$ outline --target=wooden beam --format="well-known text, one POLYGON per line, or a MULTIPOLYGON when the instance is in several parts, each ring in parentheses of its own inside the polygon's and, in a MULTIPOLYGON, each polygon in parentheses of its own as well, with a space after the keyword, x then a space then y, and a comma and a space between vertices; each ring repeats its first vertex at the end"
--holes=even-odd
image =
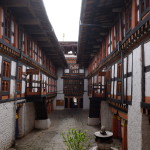
POLYGON ((51 44, 45 43, 39 43, 39 45, 38 43, 39 47, 51 47, 51 44))
POLYGON ((14 7, 12 8, 19 7, 28 7, 30 5, 30 1, 26 0, 5 0, 1 3, 5 6, 8 7, 14 7))
POLYGON ((113 7, 112 12, 122 12, 122 8, 114 8, 113 7))
POLYGON ((40 21, 38 19, 32 18, 19 18, 17 21, 18 24, 27 25, 40 25, 40 21))
POLYGON ((47 37, 43 37, 37 36, 39 37, 32 37, 37 41, 48 41, 48 38, 47 37))

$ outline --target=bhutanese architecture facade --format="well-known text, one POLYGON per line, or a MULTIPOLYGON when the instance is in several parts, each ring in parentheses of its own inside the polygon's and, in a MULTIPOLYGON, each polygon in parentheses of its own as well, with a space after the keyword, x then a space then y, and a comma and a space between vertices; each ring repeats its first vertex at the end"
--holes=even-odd
POLYGON ((79 108, 88 109, 89 107, 88 88, 88 83, 86 78, 85 80, 85 76, 87 72, 88 71, 83 68, 79 67, 79 64, 77 64, 77 42, 60 42, 60 45, 64 53, 68 66, 64 68, 63 77, 62 75, 63 81, 63 89, 65 104, 65 108, 79 108))
POLYGON ((88 122, 90 124, 96 124, 100 121, 101 125, 105 126, 107 130, 112 130, 113 132, 114 138, 118 138, 122 140, 122 150, 150 150, 150 145, 149 141, 150 137, 150 58, 150 1, 148 0, 83 0, 82 5, 78 48, 77 61, 80 65, 88 69, 88 92, 90 99, 90 108, 88 122))
POLYGON ((33 128, 44 129, 48 128, 50 124, 50 120, 48 118, 48 112, 52 111, 53 107, 53 101, 57 94, 57 70, 58 66, 64 67, 67 64, 64 56, 56 37, 52 27, 48 19, 44 6, 43 2, 40 0, 0 0, 0 148, 1 150, 9 148, 14 142, 16 137, 22 137, 29 133, 33 128))

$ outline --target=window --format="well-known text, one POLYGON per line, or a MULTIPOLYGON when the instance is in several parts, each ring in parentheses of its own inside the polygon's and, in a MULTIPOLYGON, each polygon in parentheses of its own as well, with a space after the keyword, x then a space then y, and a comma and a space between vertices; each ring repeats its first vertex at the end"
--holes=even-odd
POLYGON ((9 78, 10 76, 10 62, 4 61, 3 62, 3 76, 9 78))
POLYGON ((140 4, 141 14, 142 18, 149 10, 150 12, 150 0, 140 0, 140 4))
POLYGON ((20 92, 22 87, 22 86, 21 82, 17 82, 17 92, 20 92))
POLYGON ((19 50, 24 51, 24 35, 22 26, 19 26, 18 35, 18 46, 19 50))
MULTIPOLYGON (((122 82, 121 81, 117 81, 117 91, 118 99, 121 99, 122 86, 122 82)), ((120 62, 118 65, 117 77, 119 80, 122 76, 122 64, 120 62)))
POLYGON ((21 80, 22 78, 22 67, 18 67, 18 79, 21 80))
POLYGON ((79 73, 84 73, 84 69, 79 69, 79 73))
POLYGON ((112 36, 110 31, 108 39, 109 40, 108 47, 108 56, 112 51, 112 36))
POLYGON ((4 35, 8 38, 10 39, 11 33, 11 18, 10 11, 7 9, 5 9, 4 12, 4 35))
POLYGON ((10 81, 3 80, 2 83, 2 91, 5 92, 9 92, 9 86, 10 88, 9 84, 10 86, 10 81))
POLYGON ((3 71, 2 76, 3 74, 2 79, 2 91, 6 93, 3 93, 2 95, 2 99, 8 99, 9 98, 10 84, 10 62, 4 60, 3 63, 3 64, 2 68, 3 66, 2 73, 3 71))
POLYGON ((116 41, 115 45, 117 46, 117 44, 119 41, 119 33, 120 35, 119 28, 119 24, 118 22, 115 26, 115 41, 116 41))
POLYGON ((118 64, 118 70, 117 77, 120 78, 121 78, 122 74, 122 64, 118 64))
POLYGON ((131 18, 132 10, 132 6, 130 2, 125 11, 125 27, 126 33, 130 30, 131 26, 131 18))

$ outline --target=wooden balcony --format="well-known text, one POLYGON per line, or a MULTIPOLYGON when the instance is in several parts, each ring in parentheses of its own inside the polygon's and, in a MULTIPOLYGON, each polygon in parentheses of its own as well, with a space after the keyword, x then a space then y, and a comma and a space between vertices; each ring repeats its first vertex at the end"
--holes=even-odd
POLYGON ((56 91, 48 91, 46 88, 46 82, 38 81, 33 81, 31 82, 27 81, 26 88, 26 97, 29 98, 34 98, 32 99, 37 98, 49 97, 47 98, 51 97, 55 97, 56 95, 56 91))
POLYGON ((91 89, 93 90, 89 93, 93 93, 91 94, 92 98, 104 98, 105 99, 106 98, 105 91, 105 85, 103 85, 100 83, 96 83, 95 85, 94 83, 91 89))

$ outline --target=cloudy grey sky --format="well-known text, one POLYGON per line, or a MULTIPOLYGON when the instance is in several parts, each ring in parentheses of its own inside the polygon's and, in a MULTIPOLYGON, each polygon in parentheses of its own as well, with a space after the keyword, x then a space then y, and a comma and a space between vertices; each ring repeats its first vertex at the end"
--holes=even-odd
POLYGON ((78 39, 79 26, 79 22, 81 7, 81 0, 43 0, 45 5, 46 10, 51 23, 54 29, 56 35, 59 41, 63 41, 63 32, 65 36, 64 38, 64 41, 77 41, 78 39))

